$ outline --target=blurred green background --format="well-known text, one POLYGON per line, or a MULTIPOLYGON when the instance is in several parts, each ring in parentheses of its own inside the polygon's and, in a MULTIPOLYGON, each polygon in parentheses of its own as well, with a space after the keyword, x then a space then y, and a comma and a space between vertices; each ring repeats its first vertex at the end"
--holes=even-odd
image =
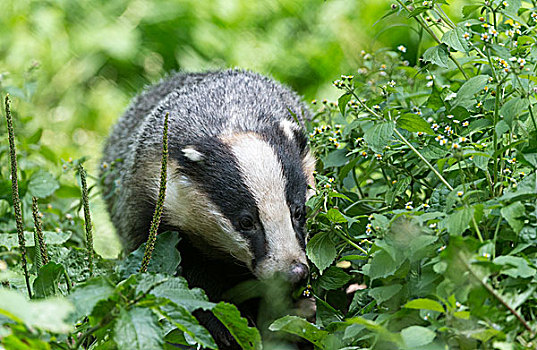
MULTIPOLYGON (((379 20, 389 10, 392 2, 384 0, 275 0, 271 1, 233 0, 98 0, 94 1, 56 0, 1 0, 0 5, 0 87, 3 94, 10 92, 17 115, 32 117, 17 134, 30 135, 42 127, 41 142, 62 158, 88 156, 90 173, 96 174, 102 146, 108 131, 136 93, 173 70, 196 71, 219 68, 240 67, 270 75, 293 88, 309 100, 316 98, 337 98, 338 92, 330 83, 341 74, 352 74, 356 71, 361 49, 374 50, 384 47, 394 48, 401 44, 409 47, 405 57, 413 63, 420 52, 416 52, 418 35, 407 26, 412 22, 402 16, 393 16, 379 20)), ((117 255, 119 248, 100 202, 94 201, 96 236, 96 249, 105 256, 117 255)), ((461 0, 449 7, 453 15, 458 18, 462 4, 461 0)), ((58 175, 62 169, 58 158, 58 175)))

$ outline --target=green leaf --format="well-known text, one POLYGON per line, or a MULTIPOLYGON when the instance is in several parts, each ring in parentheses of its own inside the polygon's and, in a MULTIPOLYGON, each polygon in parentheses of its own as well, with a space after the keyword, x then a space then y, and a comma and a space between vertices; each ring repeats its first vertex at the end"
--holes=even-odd
POLYGON ((375 279, 382 278, 392 275, 396 271, 398 266, 389 254, 384 250, 378 250, 373 256, 370 262, 362 268, 362 273, 368 276, 373 280, 375 279))
POLYGON ((24 323, 26 327, 32 327, 56 333, 68 333, 73 330, 73 326, 64 322, 67 317, 73 310, 74 308, 70 302, 63 298, 49 298, 45 300, 35 301, 29 301, 21 294, 12 290, 0 289, 0 314, 16 321, 24 323))
POLYGON ((488 82, 490 76, 486 75, 479 75, 471 78, 462 85, 457 92, 457 96, 454 102, 454 106, 460 105, 466 101, 472 99, 476 93, 482 91, 488 82))
POLYGON ((352 277, 339 268, 334 266, 328 268, 320 278, 318 282, 320 287, 326 290, 330 290, 339 288, 343 286, 350 281, 352 277))
POLYGON ((432 132, 430 124, 417 115, 412 113, 408 113, 401 116, 397 119, 397 126, 408 131, 413 132, 423 132, 434 136, 434 132, 432 132))
MULTIPOLYGON (((44 231, 43 233, 46 245, 60 245, 68 241, 73 233, 69 232, 44 231)), ((10 250, 15 247, 18 247, 18 237, 16 233, 0 233, 0 246, 3 246, 10 250)), ((31 247, 35 246, 34 237, 34 233, 29 231, 24 231, 24 235, 27 247, 31 247)))
POLYGON ((519 98, 513 98, 508 101, 501 107, 500 111, 500 115, 503 116, 504 120, 511 130, 513 127, 513 121, 522 114, 523 111, 527 109, 528 105, 528 100, 524 99, 517 97, 519 98))
POLYGON ((315 326, 304 319, 294 316, 285 316, 275 321, 269 326, 269 330, 274 331, 282 331, 287 333, 296 335, 302 338, 307 340, 313 344, 321 349, 326 349, 322 342, 328 337, 328 332, 320 329, 315 326))
POLYGON ((51 195, 60 187, 59 183, 51 173, 43 170, 39 170, 31 176, 28 184, 28 190, 31 195, 39 198, 43 198, 47 197, 51 195))
POLYGON ((499 256, 493 260, 493 264, 502 265, 510 268, 500 271, 504 274, 510 276, 514 278, 528 278, 536 276, 536 271, 534 268, 530 267, 528 263, 524 258, 512 256, 499 256))
POLYGON ((501 210, 502 217, 504 217, 507 221, 513 230, 518 234, 524 226, 524 218, 526 217, 525 213, 525 209, 524 205, 520 202, 515 202, 507 206, 502 207, 501 210))
MULTIPOLYGON (((180 239, 177 232, 172 232, 168 231, 157 235, 155 246, 148 268, 148 272, 160 273, 172 275, 176 274, 179 265, 181 260, 180 254, 176 247, 180 239)), ((124 261, 119 264, 117 268, 118 273, 125 279, 129 276, 139 272, 144 255, 146 243, 143 243, 140 247, 126 257, 124 261)))
POLYGON ((198 309, 208 310, 213 308, 215 304, 209 301, 203 290, 197 288, 189 289, 186 280, 182 277, 174 277, 160 284, 151 290, 149 293, 157 297, 165 298, 186 309, 190 312, 192 312, 198 309))
POLYGON ((160 307, 161 313, 175 326, 181 331, 187 334, 198 344, 204 348, 217 349, 217 346, 213 339, 207 330, 199 324, 197 320, 189 311, 182 307, 171 303, 169 303, 160 307))
POLYGON ((306 253, 308 257, 315 265, 319 270, 320 273, 322 274, 325 269, 333 262, 337 255, 337 252, 334 244, 331 239, 330 235, 326 232, 322 232, 315 235, 311 238, 307 244, 306 249, 306 253))
POLYGON ((426 50, 423 56, 424 61, 433 63, 443 68, 448 68, 448 62, 449 58, 447 49, 446 49, 445 45, 437 45, 426 50))
POLYGON ((77 286, 67 298, 75 305, 75 311, 71 316, 71 318, 74 322, 84 316, 90 315, 94 307, 99 301, 107 299, 114 294, 114 288, 108 280, 101 276, 99 276, 88 280, 84 283, 77 286))
POLYGON ((474 12, 478 9, 482 7, 484 5, 465 5, 467 6, 463 6, 462 13, 464 18, 467 18, 474 12))
POLYGON ((400 284, 393 284, 393 285, 377 287, 369 290, 369 295, 374 298, 377 302, 379 304, 380 304, 388 300, 397 294, 402 289, 402 285, 400 284))
POLYGON ((327 215, 326 215, 329 220, 335 223, 342 223, 347 222, 347 220, 338 209, 335 208, 331 208, 327 213, 327 215))
POLYGON ((464 52, 468 51, 469 46, 467 41, 463 37, 465 30, 460 27, 456 27, 444 33, 442 37, 441 42, 446 44, 455 50, 460 52, 464 52))
POLYGON ((163 341, 163 335, 156 318, 150 309, 137 307, 126 310, 122 308, 118 317, 115 323, 113 338, 119 349, 147 350, 156 349, 162 349, 163 341))
POLYGON ((344 149, 338 149, 328 153, 328 155, 324 158, 322 158, 323 163, 325 169, 329 167, 338 167, 342 166, 347 163, 348 159, 346 155, 348 150, 344 149))
POLYGON ((349 101, 352 95, 350 93, 346 93, 339 97, 338 102, 338 106, 342 115, 345 116, 346 108, 349 101))
POLYGON ((415 299, 408 302, 402 307, 406 308, 415 309, 426 310, 430 310, 439 312, 443 313, 445 311, 442 305, 436 301, 430 299, 424 298, 418 298, 420 299, 415 299))
POLYGON ((450 235, 460 235, 468 228, 471 218, 472 220, 474 209, 471 207, 466 207, 466 206, 461 209, 456 211, 450 215, 445 219, 443 219, 447 221, 447 230, 450 235))
POLYGON ((436 336, 435 332, 427 328, 419 326, 413 326, 405 328, 401 331, 401 335, 405 344, 406 348, 410 349, 414 349, 418 347, 426 345, 432 342, 436 336))
POLYGON ((367 143, 371 149, 375 152, 379 153, 383 153, 384 149, 391 141, 393 136, 393 132, 395 128, 395 124, 391 120, 386 122, 381 122, 377 123, 373 126, 365 131, 364 138, 367 143))
POLYGON ((219 319, 230 332, 237 342, 244 350, 257 349, 262 349, 261 338, 257 329, 253 327, 248 327, 248 322, 245 318, 241 317, 240 313, 234 305, 220 301, 212 310, 213 314, 219 319))
POLYGON ((59 284, 65 270, 63 266, 54 262, 50 262, 40 268, 37 276, 33 283, 33 289, 35 297, 40 298, 48 297, 55 295, 59 293, 59 289, 58 284, 59 284))

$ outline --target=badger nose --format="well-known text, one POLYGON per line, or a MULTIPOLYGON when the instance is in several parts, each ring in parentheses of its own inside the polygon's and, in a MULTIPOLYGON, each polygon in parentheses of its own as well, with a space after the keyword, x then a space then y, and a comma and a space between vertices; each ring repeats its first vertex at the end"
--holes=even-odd
POLYGON ((294 262, 291 266, 291 268, 289 272, 289 279, 291 283, 295 284, 305 279, 306 279, 307 276, 309 272, 308 266, 302 263, 294 262))

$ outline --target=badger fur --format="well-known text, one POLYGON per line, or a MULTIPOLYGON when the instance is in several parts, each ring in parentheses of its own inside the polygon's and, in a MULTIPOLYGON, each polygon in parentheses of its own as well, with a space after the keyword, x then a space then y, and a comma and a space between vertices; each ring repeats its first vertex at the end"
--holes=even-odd
MULTIPOLYGON (((300 122, 310 118, 310 113, 298 96, 287 88, 264 76, 241 70, 228 70, 193 74, 180 73, 158 83, 137 97, 115 126, 105 146, 103 161, 109 163, 115 162, 115 170, 105 177, 104 190, 110 215, 127 251, 132 251, 146 240, 158 193, 164 115, 169 112, 169 152, 167 188, 160 231, 171 230, 179 231, 184 238, 178 245, 182 258, 182 274, 192 287, 203 287, 211 300, 218 300, 223 292, 238 283, 254 276, 263 279, 279 272, 296 282, 306 277, 308 268, 305 253, 305 204, 309 185, 313 182, 314 161, 310 153, 304 131, 295 118, 300 122)), ((198 319, 207 326, 220 347, 230 347, 231 341, 218 329, 217 320, 198 312, 198 319)))

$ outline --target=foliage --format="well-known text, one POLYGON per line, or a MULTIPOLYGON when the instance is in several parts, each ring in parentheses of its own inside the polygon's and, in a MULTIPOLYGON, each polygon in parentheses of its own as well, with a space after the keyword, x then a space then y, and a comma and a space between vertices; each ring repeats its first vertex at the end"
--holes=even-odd
MULTIPOLYGON (((316 300, 316 322, 292 314, 271 321, 270 331, 310 341, 317 349, 535 349, 537 291, 537 125, 535 116, 537 47, 536 43, 537 3, 517 0, 476 2, 463 8, 464 20, 455 22, 443 12, 444 1, 397 1, 385 18, 408 17, 416 24, 410 28, 422 38, 412 51, 422 58, 412 65, 407 46, 361 53, 355 75, 344 75, 333 83, 340 92, 338 102, 314 101, 319 111, 309 127, 310 142, 318 155, 316 194, 308 202, 310 239, 306 248, 312 271, 309 283, 298 292, 316 300)), ((175 247, 181 238, 173 231, 158 235, 146 273, 139 273, 146 244, 121 261, 107 260, 95 254, 90 272, 82 213, 91 209, 82 199, 73 174, 86 159, 62 161, 63 172, 57 170, 57 155, 41 141, 43 130, 30 133, 25 127, 33 119, 13 110, 23 230, 17 236, 10 177, 10 153, 5 133, 0 148, 0 339, 0 348, 21 349, 133 348, 138 349, 172 348, 171 344, 216 349, 215 341, 191 313, 199 309, 212 312, 245 349, 260 349, 261 337, 230 303, 211 303, 201 289, 189 288, 185 279, 176 275, 182 259, 175 247), (18 239, 25 240, 33 299, 25 299, 26 287, 18 239), (33 233, 32 204, 43 234, 45 244, 33 233)), ((97 196, 95 185, 87 187, 87 197, 91 203, 97 196)), ((110 46, 102 50, 118 53, 110 46)), ((100 181, 88 175, 91 183, 100 181)))

